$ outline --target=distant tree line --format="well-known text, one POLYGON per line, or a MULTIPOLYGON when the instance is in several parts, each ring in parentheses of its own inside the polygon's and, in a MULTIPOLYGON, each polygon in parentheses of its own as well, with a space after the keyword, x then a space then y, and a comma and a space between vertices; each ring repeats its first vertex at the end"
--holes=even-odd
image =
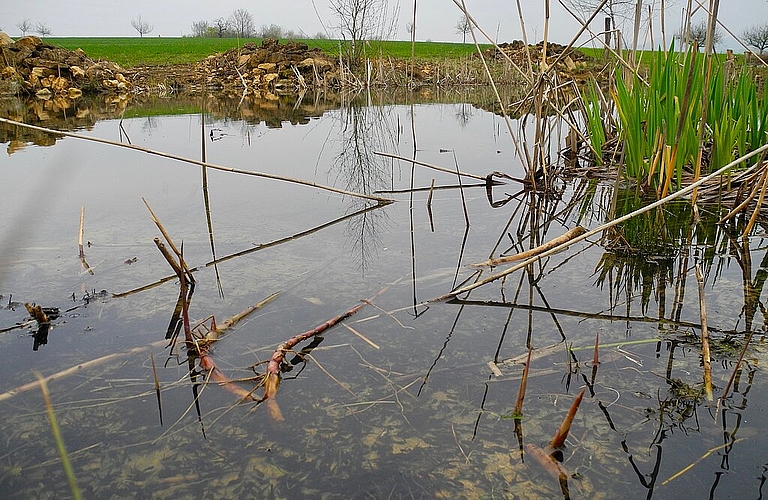
MULTIPOLYGON (((283 27, 276 24, 265 24, 257 28, 253 17, 246 9, 237 9, 227 17, 220 17, 210 21, 204 20, 193 22, 191 26, 193 37, 222 38, 254 38, 252 37, 283 39, 306 38, 304 34, 283 27)), ((313 38, 326 38, 325 34, 320 32, 313 38)))

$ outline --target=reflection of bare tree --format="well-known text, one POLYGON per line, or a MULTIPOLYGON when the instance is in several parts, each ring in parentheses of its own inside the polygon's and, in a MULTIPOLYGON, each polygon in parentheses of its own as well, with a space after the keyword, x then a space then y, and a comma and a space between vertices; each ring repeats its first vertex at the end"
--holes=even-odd
MULTIPOLYGON (((336 183, 344 183, 346 190, 369 194, 388 185, 388 160, 373 153, 380 150, 392 150, 396 145, 396 135, 397 125, 393 118, 390 107, 372 106, 368 103, 350 102, 340 110, 339 119, 341 128, 340 133, 338 152, 333 160, 332 167, 337 173, 336 183)), ((374 211, 350 220, 347 227, 347 236, 352 243, 352 252, 363 271, 374 250, 378 236, 377 229, 384 212, 374 211)), ((349 211, 361 210, 364 200, 350 200, 349 211)))
POLYGON ((142 131, 146 133, 147 135, 151 135, 151 132, 155 129, 159 127, 159 123, 156 118, 157 117, 147 116, 144 121, 142 125, 142 131))
POLYGON ((465 128, 471 119, 474 113, 474 109, 473 106, 467 103, 461 103, 456 106, 456 111, 455 116, 459 124, 462 128, 465 128))

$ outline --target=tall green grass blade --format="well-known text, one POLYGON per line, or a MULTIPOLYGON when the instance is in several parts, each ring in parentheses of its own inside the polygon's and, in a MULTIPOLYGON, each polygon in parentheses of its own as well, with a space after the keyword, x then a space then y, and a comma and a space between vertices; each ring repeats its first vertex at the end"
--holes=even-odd
POLYGON ((51 426, 57 449, 72 493, 75 500, 79 500, 82 498, 80 490, 77 484, 75 476, 69 461, 65 446, 62 438, 55 414, 52 407, 48 390, 45 380, 40 374, 36 374, 38 378, 45 402, 46 410, 51 426))

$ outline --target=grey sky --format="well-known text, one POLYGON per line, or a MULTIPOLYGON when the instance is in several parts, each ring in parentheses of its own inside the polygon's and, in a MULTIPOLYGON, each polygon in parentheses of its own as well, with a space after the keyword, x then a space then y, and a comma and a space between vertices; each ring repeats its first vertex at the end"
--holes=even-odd
MULTIPOLYGON (((14 38, 20 34, 16 26, 23 19, 44 23, 53 32, 53 36, 137 36, 129 21, 139 16, 154 26, 151 36, 178 36, 190 34, 192 22, 229 16, 234 9, 244 8, 253 15, 256 26, 275 24, 287 29, 300 30, 310 37, 328 27, 331 38, 337 36, 332 27, 336 22, 326 0, 255 1, 251 0, 217 0, 204 2, 185 0, 142 0, 124 1, 100 0, 20 0, 5 2, 0 27, 14 38)), ((515 0, 465 0, 468 10, 489 35, 501 41, 509 41, 522 38, 515 0)), ((455 33, 455 26, 462 13, 452 0, 417 0, 417 40, 461 41, 461 35, 455 33)), ((768 23, 768 0, 725 0, 720 2, 720 20, 737 35, 748 25, 768 23)), ((551 4, 549 40, 567 44, 580 25, 554 0, 551 4)), ((543 0, 521 0, 529 41, 542 39, 544 25, 543 0)), ((688 0, 667 0, 667 35, 678 31, 682 10, 688 0)), ((410 0, 401 0, 397 38, 404 39, 408 37, 405 26, 411 19, 414 3, 410 0)), ((592 25, 593 30, 601 31, 602 18, 592 25)), ((737 48, 727 35, 723 46, 737 48)), ((659 27, 655 26, 654 45, 659 43, 659 27)))

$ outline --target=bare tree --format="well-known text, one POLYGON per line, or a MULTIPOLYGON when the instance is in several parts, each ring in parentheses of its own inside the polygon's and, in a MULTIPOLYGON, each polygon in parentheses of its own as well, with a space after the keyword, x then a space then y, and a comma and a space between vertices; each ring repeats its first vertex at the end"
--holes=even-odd
POLYGON ((396 22, 399 12, 399 3, 390 11, 387 0, 329 0, 329 5, 338 21, 337 29, 339 30, 342 39, 349 41, 349 46, 347 51, 348 63, 352 65, 357 64, 362 58, 364 50, 364 42, 377 39, 389 39, 396 31, 396 22))
POLYGON ((279 39, 283 37, 283 29, 280 25, 272 24, 270 25, 263 25, 260 30, 260 36, 263 38, 268 38, 279 39))
POLYGON ((47 27, 47 25, 41 22, 37 22, 34 28, 34 31, 42 37, 50 36, 52 34, 52 30, 51 29, 47 27))
MULTIPOLYGON (((706 20, 695 24, 690 25, 687 33, 681 32, 677 34, 678 38, 688 44, 692 44, 695 40, 699 48, 701 48, 705 46, 708 28, 708 24, 706 20)), ((718 27, 713 34, 712 46, 714 47, 722 41, 723 33, 718 27)))
POLYGON ((245 38, 252 37, 255 32, 255 24, 252 16, 246 9, 237 9, 230 15, 230 24, 232 28, 240 38, 245 38))
POLYGON ((198 21, 192 23, 192 32, 193 36, 198 37, 206 37, 211 27, 208 21, 202 20, 198 21))
POLYGON ((456 23, 454 27, 455 29, 455 33, 463 35, 463 43, 466 43, 466 37, 469 32, 470 34, 471 27, 469 19, 466 15, 462 15, 460 19, 456 23))
POLYGON ((153 31, 154 27, 147 22, 142 20, 141 16, 139 14, 138 18, 131 21, 131 25, 140 35, 140 37, 153 31))
MULTIPOLYGON (((618 29, 622 31, 626 22, 633 21, 637 0, 609 0, 600 8, 600 12, 610 19, 610 25, 614 30, 618 29)), ((581 13, 584 18, 589 18, 600 5, 603 0, 565 0, 565 2, 581 13)), ((606 40, 609 41, 613 38, 618 41, 619 32, 613 32, 606 36, 606 40)))
POLYGON ((768 23, 765 24, 752 26, 744 30, 742 34, 742 40, 748 45, 754 47, 760 51, 761 56, 767 48, 768 50, 768 23))
POLYGON ((213 28, 217 38, 221 38, 227 36, 230 29, 230 25, 229 20, 221 17, 213 20, 213 28))
POLYGON ((28 19, 24 19, 24 20, 16 24, 16 26, 21 32, 22 36, 26 36, 27 32, 31 30, 33 26, 32 22, 28 19))

